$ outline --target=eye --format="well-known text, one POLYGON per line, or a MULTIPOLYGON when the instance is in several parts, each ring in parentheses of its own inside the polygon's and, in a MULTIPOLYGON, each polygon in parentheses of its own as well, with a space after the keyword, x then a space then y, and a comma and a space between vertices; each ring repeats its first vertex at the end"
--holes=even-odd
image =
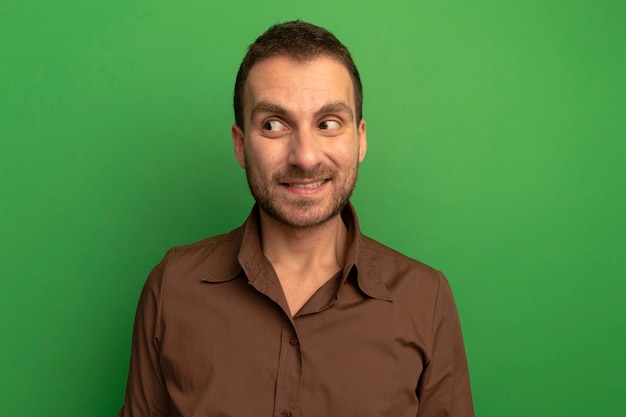
POLYGON ((287 131, 288 129, 283 123, 278 120, 267 120, 262 126, 263 130, 270 132, 272 132, 287 131))
POLYGON ((338 121, 334 120, 325 120, 321 122, 320 122, 318 126, 318 129, 323 130, 335 130, 341 127, 340 123, 338 121))

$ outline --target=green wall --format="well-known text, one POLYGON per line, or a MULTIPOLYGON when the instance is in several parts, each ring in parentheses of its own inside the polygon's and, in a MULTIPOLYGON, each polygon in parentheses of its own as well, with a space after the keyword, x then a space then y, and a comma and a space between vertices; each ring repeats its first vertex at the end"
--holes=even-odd
POLYGON ((230 136, 232 84, 246 46, 271 23, 299 18, 331 28, 352 50, 364 80, 369 150, 354 198, 366 234, 444 271, 453 285, 463 324, 478 416, 626 416, 626 26, 626 3, 622 0, 409 1, 393 2, 321 0, 299 4, 294 1, 85 2, 4 0, 0 5, 0 416, 113 416, 122 403, 135 303, 147 273, 169 247, 232 229, 242 222, 251 205, 244 175, 232 156, 230 136))

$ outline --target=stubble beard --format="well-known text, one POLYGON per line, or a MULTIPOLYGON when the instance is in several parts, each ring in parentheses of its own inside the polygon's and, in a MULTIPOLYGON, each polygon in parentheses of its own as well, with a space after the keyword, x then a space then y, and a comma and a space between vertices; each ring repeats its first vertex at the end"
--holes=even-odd
MULTIPOLYGON (((335 171, 321 166, 312 171, 304 171, 294 166, 287 171, 277 173, 267 180, 253 168, 245 169, 249 188, 260 209, 277 222, 290 228, 299 229, 317 228, 339 215, 348 204, 356 183, 358 171, 358 161, 349 171, 342 185, 334 191, 330 203, 326 203, 312 198, 301 197, 285 198, 272 194, 272 188, 281 187, 280 184, 306 180, 312 180, 320 178, 330 178, 332 183, 341 180, 335 171)), ((247 167, 255 166, 247 163, 247 167)))

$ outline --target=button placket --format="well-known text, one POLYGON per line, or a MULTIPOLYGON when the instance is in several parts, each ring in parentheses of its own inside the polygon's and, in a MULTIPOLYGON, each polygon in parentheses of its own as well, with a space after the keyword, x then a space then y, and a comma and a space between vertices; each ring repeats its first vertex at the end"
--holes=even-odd
POLYGON ((275 398, 275 417, 292 417, 299 412, 301 392, 302 388, 302 360, 300 346, 300 342, 292 321, 284 322, 281 338, 281 347, 279 357, 279 367, 277 375, 275 398))

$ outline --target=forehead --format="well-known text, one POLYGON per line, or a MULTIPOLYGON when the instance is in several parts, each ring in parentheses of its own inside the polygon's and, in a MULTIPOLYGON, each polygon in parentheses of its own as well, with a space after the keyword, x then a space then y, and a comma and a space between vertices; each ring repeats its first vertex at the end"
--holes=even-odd
POLYGON ((341 62, 330 57, 322 56, 302 61, 284 56, 276 56, 261 60, 252 67, 250 71, 244 87, 244 113, 248 119, 251 110, 258 102, 265 101, 271 102, 294 111, 313 111, 331 102, 345 102, 354 110, 354 88, 349 72, 341 62))

